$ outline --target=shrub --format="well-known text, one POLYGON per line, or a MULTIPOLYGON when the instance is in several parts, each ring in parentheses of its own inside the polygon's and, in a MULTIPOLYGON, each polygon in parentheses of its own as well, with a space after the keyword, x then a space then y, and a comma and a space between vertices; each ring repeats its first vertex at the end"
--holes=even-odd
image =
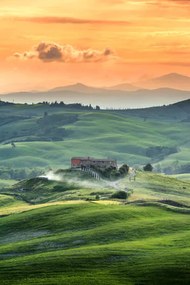
POLYGON ((126 175, 127 174, 129 170, 129 166, 125 164, 123 164, 119 169, 119 173, 122 175, 126 175))
POLYGON ((117 180, 117 179, 125 177, 128 173, 129 169, 129 166, 125 164, 118 169, 116 167, 110 166, 106 168, 97 167, 92 165, 91 168, 95 170, 102 178, 112 180, 117 180))
POLYGON ((128 193, 124 191, 118 191, 114 193, 111 197, 111 198, 122 199, 127 199, 128 197, 128 193))
POLYGON ((96 198, 96 200, 100 200, 100 197, 97 193, 96 198))
POLYGON ((152 172, 153 168, 153 166, 149 163, 143 167, 144 172, 145 171, 152 172))

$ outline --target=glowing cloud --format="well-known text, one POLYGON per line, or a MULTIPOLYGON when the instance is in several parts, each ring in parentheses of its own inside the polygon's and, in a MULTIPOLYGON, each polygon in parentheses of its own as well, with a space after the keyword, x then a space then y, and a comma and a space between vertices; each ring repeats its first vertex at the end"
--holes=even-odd
POLYGON ((74 24, 78 25, 80 24, 84 25, 85 24, 104 25, 127 25, 131 24, 127 21, 123 20, 113 20, 89 19, 85 19, 69 17, 61 17, 48 16, 44 17, 6 17, 9 19, 16 21, 20 21, 37 23, 44 24, 74 24))
POLYGON ((44 62, 54 62, 52 61, 67 62, 65 63, 71 62, 75 63, 80 62, 97 62, 104 61, 116 58, 115 54, 114 53, 111 49, 107 48, 101 51, 99 50, 92 49, 90 48, 85 50, 81 50, 77 49, 70 45, 60 45, 56 43, 46 42, 41 42, 35 47, 30 51, 29 51, 22 53, 15 53, 14 56, 21 59, 25 60, 37 58, 44 62))

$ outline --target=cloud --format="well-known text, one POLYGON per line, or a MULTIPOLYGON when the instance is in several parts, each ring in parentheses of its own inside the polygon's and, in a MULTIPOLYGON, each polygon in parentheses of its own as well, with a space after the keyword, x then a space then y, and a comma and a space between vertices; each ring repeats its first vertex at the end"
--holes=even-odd
MULTIPOLYGON (((157 4, 161 5, 163 4, 167 5, 171 4, 188 5, 190 4, 190 0, 132 0, 131 2, 133 1, 139 3, 137 2, 147 4, 159 5, 157 4)), ((128 2, 130 2, 129 0, 128 2)))
POLYGON ((51 16, 53 17, 14 17, 13 19, 16 21, 23 21, 36 23, 47 24, 91 24, 110 25, 128 25, 129 23, 128 21, 116 20, 110 20, 92 19, 86 19, 67 17, 55 17, 51 16))
POLYGON ((190 4, 190 0, 157 0, 157 2, 156 0, 157 4, 161 4, 170 5, 170 4, 173 5, 171 4, 178 5, 182 5, 189 6, 190 4))
POLYGON ((177 2, 175 3, 180 4, 190 5, 190 0, 167 0, 170 2, 175 2, 173 3, 177 2))
POLYGON ((126 2, 126 0, 103 0, 99 0, 99 3, 101 1, 102 3, 113 4, 122 4, 126 2))
POLYGON ((64 49, 65 51, 65 47, 63 47, 57 44, 41 42, 35 49, 37 53, 38 58, 42 60, 43 61, 58 61, 62 60, 62 56, 65 54, 64 49))
POLYGON ((97 50, 89 48, 89 49, 82 50, 72 47, 74 46, 68 45, 60 45, 56 43, 46 42, 41 42, 30 51, 29 51, 22 53, 16 53, 15 52, 14 57, 25 60, 33 59, 35 58, 39 59, 44 62, 54 62, 56 61, 68 63, 69 62, 75 63, 86 62, 99 62, 118 58, 115 54, 111 49, 107 48, 103 50, 97 50))

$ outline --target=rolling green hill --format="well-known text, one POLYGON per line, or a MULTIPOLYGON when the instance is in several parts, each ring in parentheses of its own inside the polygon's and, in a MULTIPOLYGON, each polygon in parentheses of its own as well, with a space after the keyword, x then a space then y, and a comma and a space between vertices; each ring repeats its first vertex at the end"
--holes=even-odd
POLYGON ((157 170, 164 171, 168 173, 182 173, 189 172, 189 163, 190 159, 189 148, 189 123, 190 100, 168 106, 134 110, 94 110, 90 107, 83 107, 77 104, 71 105, 58 104, 50 105, 46 104, 28 105, 0 104, 1 117, 0 130, 1 135, 0 138, 0 179, 15 179, 35 176, 35 171, 45 170, 49 168, 56 168, 69 167, 71 156, 83 156, 110 157, 118 160, 119 163, 127 163, 130 165, 142 165, 150 162, 155 165, 157 170), (10 167, 13 171, 10 175, 10 167), (14 142, 15 147, 10 143, 14 142))
POLYGON ((21 182, 10 188, 4 189, 0 196, 0 282, 5 285, 14 284, 18 285, 41 284, 64 284, 71 285, 108 284, 119 285, 154 284, 173 285, 189 284, 190 272, 190 254, 189 250, 190 242, 190 221, 189 217, 190 211, 190 183, 181 181, 162 175, 143 172, 138 172, 136 180, 131 182, 127 178, 103 186, 101 182, 72 173, 64 174, 64 181, 49 181, 44 178, 39 178, 21 182), (111 200, 110 196, 114 191, 128 187, 134 191, 128 201, 111 200), (77 182, 74 186, 70 180, 72 174, 72 179, 77 178, 77 182), (98 191, 100 195, 100 200, 96 200, 95 196, 98 191), (92 201, 86 201, 86 197, 91 197, 92 201), (85 187, 84 182, 89 182, 85 187))
POLYGON ((51 174, 50 180, 46 177, 40 177, 24 180, 9 187, 4 187, 0 192, 2 195, 10 195, 21 201, 26 202, 32 205, 36 205, 49 202, 85 200, 89 199, 96 202, 96 195, 98 195, 100 200, 112 200, 112 194, 116 191, 124 191, 126 190, 133 194, 128 198, 128 202, 135 203, 160 203, 166 205, 169 200, 168 205, 172 204, 173 200, 175 207, 175 202, 182 205, 181 207, 190 207, 190 185, 188 181, 181 181, 169 176, 139 171, 137 174, 135 181, 130 181, 129 176, 115 181, 103 180, 97 181, 88 174, 78 171, 63 170, 60 175, 54 174, 56 175, 51 174))

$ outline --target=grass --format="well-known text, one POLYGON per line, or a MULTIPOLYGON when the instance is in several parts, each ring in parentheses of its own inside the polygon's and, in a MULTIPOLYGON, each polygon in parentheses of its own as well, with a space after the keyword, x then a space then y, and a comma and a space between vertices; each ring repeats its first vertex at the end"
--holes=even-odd
MULTIPOLYGON (((128 178, 114 182, 98 182, 88 177, 82 177, 79 173, 65 172, 61 181, 49 181, 43 178, 35 178, 12 185, 14 181, 6 180, 0 180, 0 284, 7 285, 54 284, 79 285, 174 285, 189 284, 190 276, 190 207, 190 190, 189 175, 177 175, 177 178, 153 173, 147 173, 139 171, 135 181, 130 182, 128 178), (128 201, 122 201, 110 199, 113 191, 127 189, 133 192, 128 201), (100 200, 95 200, 98 193, 100 200)), ((11 169, 40 167, 46 169, 50 167, 57 168, 62 168, 69 165, 71 156, 86 155, 101 157, 110 157, 118 159, 119 163, 136 164, 145 164, 151 160, 146 155, 147 148, 154 146, 178 147, 178 153, 167 156, 160 161, 151 161, 162 167, 171 167, 175 168, 189 163, 189 146, 187 135, 189 131, 189 122, 181 122, 189 113, 171 111, 166 115, 164 108, 161 112, 163 116, 159 115, 158 109, 151 111, 83 111, 64 109, 46 109, 41 105, 28 106, 16 105, 7 107, 1 107, 2 120, 0 126, 1 139, 0 152, 0 167, 7 167, 11 169), (60 113, 78 115, 75 122, 61 125, 68 131, 66 136, 58 141, 40 141, 37 136, 38 130, 36 121, 43 117, 44 111, 53 116, 54 120, 60 117, 60 113), (14 140, 19 139, 16 143, 16 148, 12 148, 3 138, 14 140), (35 134, 35 141, 24 141, 35 134), (6 116, 16 116, 8 119, 2 121, 6 116)))
MULTIPOLYGON (((3 144, 6 140, 0 145, 0 167, 22 168, 20 167, 31 168, 37 167, 44 168, 53 167, 51 168, 69 167, 71 156, 81 156, 110 157, 118 160, 119 163, 127 163, 131 165, 140 165, 150 162, 158 164, 159 163, 162 169, 172 166, 173 170, 176 166, 176 161, 179 161, 178 167, 189 163, 189 147, 187 144, 187 134, 189 131, 189 122, 181 122, 181 114, 179 111, 179 120, 170 116, 164 118, 164 121, 161 116, 158 119, 158 114, 154 116, 154 111, 145 121, 140 110, 122 112, 110 111, 93 111, 61 109, 52 108, 38 105, 30 106, 15 105, 17 106, 9 107, 9 113, 6 107, 1 107, 1 111, 7 111, 8 117, 11 108, 12 108, 11 114, 21 118, 1 126, 0 125, 1 138, 9 136, 11 140, 16 140, 16 148, 11 148, 10 144, 3 144), (48 125, 55 129, 55 116, 63 118, 63 122, 59 120, 57 129, 65 127, 66 132, 61 139, 60 133, 58 141, 47 141, 47 137, 39 141, 39 119, 43 117, 45 110, 49 115, 48 125), (162 158, 158 161, 147 156, 145 151, 152 146, 178 147, 178 153, 162 158), (74 115, 78 118, 70 124, 67 119, 64 124, 64 118, 73 118, 74 115), (26 141, 28 137, 32 137, 32 141, 26 141), (24 115, 26 118, 22 119, 24 115)), ((42 133, 45 131, 43 124, 40 128, 42 133)))
POLYGON ((146 172, 138 171, 136 181, 130 181, 128 176, 123 179, 116 181, 98 181, 87 175, 88 174, 74 171, 62 171, 54 177, 58 181, 52 180, 48 180, 45 178, 35 178, 22 181, 10 187, 6 187, 0 190, 0 193, 11 195, 32 205, 53 202, 73 200, 91 200, 96 201, 97 194, 101 200, 110 200, 112 195, 115 191, 128 189, 132 194, 127 201, 132 202, 151 202, 174 201, 183 205, 190 206, 190 185, 188 181, 182 181, 169 176, 146 172))
MULTIPOLYGON (((131 196, 130 201, 141 200, 147 201, 149 202, 154 201, 167 200, 171 200, 190 206, 190 185, 189 183, 184 181, 180 181, 172 177, 165 175, 150 173, 139 172, 137 176, 136 182, 132 182, 131 186, 134 190, 134 194, 131 196)), ((125 181, 122 181, 121 183, 125 185, 125 181)))
POLYGON ((88 174, 74 171, 59 171, 59 174, 55 174, 54 176, 57 181, 53 180, 49 180, 45 177, 32 178, 28 180, 24 180, 16 184, 11 187, 6 187, 1 190, 0 189, 0 193, 11 195, 19 199, 31 204, 39 204, 43 203, 52 202, 74 200, 87 200, 85 199, 95 200, 96 195, 100 195, 105 199, 109 199, 115 190, 108 182, 104 181, 97 181, 88 174))
POLYGON ((190 182, 190 175, 188 172, 187 174, 183 174, 173 175, 170 176, 176 178, 180 180, 190 182))
POLYGON ((70 204, 44 207, 19 214, 11 215, 0 220, 1 235, 0 257, 1 255, 0 268, 1 284, 85 284, 188 284, 189 278, 189 224, 189 215, 177 213, 155 207, 108 205, 95 204, 86 202, 82 204, 70 204))
POLYGON ((17 182, 16 180, 4 179, 0 179, 0 188, 4 187, 11 186, 17 182))
POLYGON ((189 284, 190 244, 189 218, 190 194, 190 183, 166 176, 152 173, 138 172, 136 180, 131 182, 126 178, 113 183, 109 182, 102 187, 102 182, 96 182, 90 178, 84 177, 79 173, 63 171, 62 176, 65 181, 49 181, 43 178, 39 178, 21 182, 10 188, 1 190, 0 204, 0 282, 5 285, 14 284, 22 285, 39 284, 79 284, 83 285, 94 284, 128 285, 145 284, 173 284, 189 284), (108 199, 112 192, 126 187, 134 191, 128 202, 108 199), (101 196, 109 196, 104 200, 95 201, 96 193, 101 191, 101 196), (77 187, 71 182, 71 178, 77 180, 77 187), (90 196, 94 201, 84 201, 90 196), (54 195, 53 190, 57 188, 56 199, 54 195), (88 187, 84 187, 84 181, 88 187))

